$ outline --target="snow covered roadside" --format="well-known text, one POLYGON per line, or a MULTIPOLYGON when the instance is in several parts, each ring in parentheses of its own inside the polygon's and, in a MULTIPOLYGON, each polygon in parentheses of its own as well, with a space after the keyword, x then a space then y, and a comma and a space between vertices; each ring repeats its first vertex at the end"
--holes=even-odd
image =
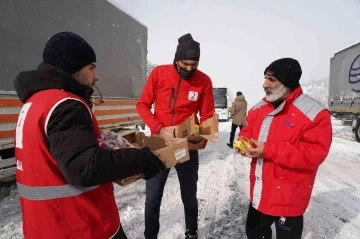
MULTIPOLYGON (((360 238, 360 182, 359 178, 360 166, 359 162, 360 156, 360 144, 353 141, 349 127, 340 125, 340 121, 333 119, 333 125, 334 135, 333 142, 329 156, 319 170, 316 181, 310 205, 305 215, 305 222, 303 238, 308 239, 334 239, 351 239, 360 238)), ((219 142, 209 143, 208 147, 200 153, 200 166, 198 188, 199 210, 199 238, 246 238, 244 232, 244 226, 248 204, 249 181, 248 180, 250 159, 235 155, 225 144, 228 140, 231 122, 220 123, 219 142)), ((115 186, 115 192, 123 226, 129 238, 143 238, 144 220, 145 184, 143 180, 125 187, 115 186)), ((179 185, 176 172, 172 170, 165 188, 161 212, 161 227, 158 239, 184 238, 184 214, 180 194, 179 185)), ((9 189, 2 188, 0 194, 0 238, 22 238, 22 229, 21 216, 16 189, 13 187, 9 189)))
MULTIPOLYGON (((249 159, 243 159, 239 156, 235 156, 232 151, 224 144, 228 139, 230 126, 230 122, 221 124, 219 133, 220 139, 218 142, 212 143, 200 154, 200 166, 198 188, 199 210, 199 230, 200 238, 217 238, 221 237, 234 238, 244 234, 244 230, 243 226, 246 214, 248 203, 248 182, 247 175, 249 168, 249 159)), ((129 238, 143 238, 144 223, 145 181, 141 180, 131 185, 125 187, 115 186, 115 192, 123 226, 129 238)), ((165 189, 161 211, 161 227, 159 238, 183 238, 184 232, 184 214, 176 171, 172 170, 169 176, 165 189)), ((3 195, 10 194, 1 199, 0 208, 2 217, 0 219, 0 238, 22 238, 22 231, 21 214, 18 201, 18 194, 14 186, 9 189, 4 189, 3 195)))
POLYGON ((329 156, 320 168, 315 184, 314 189, 309 207, 305 215, 305 228, 304 232, 305 238, 320 238, 327 239, 332 238, 351 239, 360 238, 360 185, 359 174, 360 144, 356 142, 351 142, 347 140, 335 137, 333 141, 329 156))
POLYGON ((329 155, 320 168, 315 184, 314 190, 310 204, 305 216, 305 229, 307 238, 355 238, 360 238, 360 185, 359 174, 360 144, 354 141, 350 126, 342 126, 340 120, 332 119, 334 137, 329 155))
MULTIPOLYGON (((360 180, 358 179, 360 151, 360 144, 352 140, 350 126, 342 126, 340 121, 333 119, 334 140, 328 157, 319 170, 310 204, 305 216, 303 239, 324 238, 351 239, 360 238, 360 180)), ((250 160, 235 154, 224 145, 228 140, 231 123, 220 123, 220 140, 208 146, 200 155, 200 167, 198 187, 199 209, 199 238, 246 238, 244 229, 249 199, 248 195, 249 185, 248 177, 250 160)), ((171 173, 165 189, 161 214, 161 226, 159 239, 172 238, 183 238, 184 228, 184 216, 176 173, 173 169, 171 173)), ((122 221, 130 238, 142 238, 143 227, 144 187, 140 181, 137 186, 133 186, 141 196, 138 201, 130 206, 132 213, 132 220, 128 222, 129 210, 121 210, 122 221)), ((130 194, 133 189, 129 188, 124 189, 130 194)))
MULTIPOLYGON (((223 143, 228 141, 230 126, 231 122, 220 124, 219 142, 209 143, 207 148, 200 153, 200 165, 198 187, 199 213, 199 234, 200 238, 238 238, 238 235, 244 235, 244 229, 243 225, 245 221, 246 212, 248 205, 248 182, 247 175, 249 168, 249 159, 243 159, 239 156, 235 156, 232 151, 223 143)), ((183 238, 185 229, 184 226, 184 212, 181 200, 179 185, 177 175, 175 170, 171 170, 168 180, 166 184, 162 203, 160 219, 161 225, 159 239, 176 238, 183 238)), ((116 187, 118 198, 118 204, 122 208, 121 213, 121 220, 129 238, 143 238, 144 222, 145 185, 142 180, 134 184, 124 187, 116 187)))

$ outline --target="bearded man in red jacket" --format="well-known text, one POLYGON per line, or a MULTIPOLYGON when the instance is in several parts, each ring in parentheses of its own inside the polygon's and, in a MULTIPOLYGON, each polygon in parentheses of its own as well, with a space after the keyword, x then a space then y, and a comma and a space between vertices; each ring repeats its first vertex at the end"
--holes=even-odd
MULTIPOLYGON (((205 74, 198 69, 200 54, 200 44, 192 39, 191 34, 186 34, 178 39, 178 45, 173 64, 159 66, 153 69, 144 88, 137 106, 138 113, 142 117, 146 124, 150 127, 152 134, 158 134, 166 139, 173 138, 173 134, 174 126, 179 124, 193 114, 199 113, 201 123, 214 115, 214 99, 211 79, 205 74), (151 112, 152 103, 155 107, 154 113, 151 112)), ((203 141, 195 144, 189 142, 190 160, 184 163, 175 166, 180 183, 181 195, 184 206, 186 230, 185 232, 186 238, 197 238, 198 220, 197 183, 198 177, 199 161, 198 150, 203 148, 207 142, 203 141)), ((169 169, 146 182, 145 225, 145 232, 144 234, 146 238, 156 238, 159 231, 159 217, 161 201, 165 184, 170 170, 169 169)))
POLYGON ((318 168, 328 155, 332 140, 332 130, 330 113, 323 105, 303 92, 299 82, 302 72, 299 62, 291 58, 283 58, 273 62, 264 70, 265 80, 263 86, 266 96, 249 111, 247 118, 247 124, 241 131, 239 135, 249 138, 256 144, 256 148, 248 149, 239 152, 244 156, 252 158, 250 176, 250 194, 251 202, 247 216, 246 231, 248 238, 272 238, 271 224, 275 223, 277 239, 289 238, 300 239, 302 234, 303 226, 303 215, 309 203, 316 175, 318 168))

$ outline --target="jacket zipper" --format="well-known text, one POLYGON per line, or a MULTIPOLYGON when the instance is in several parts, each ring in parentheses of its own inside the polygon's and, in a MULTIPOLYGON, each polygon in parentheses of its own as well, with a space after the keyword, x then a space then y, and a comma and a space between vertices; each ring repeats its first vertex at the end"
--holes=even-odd
POLYGON ((168 107, 171 108, 172 99, 174 98, 174 94, 175 88, 174 89, 175 85, 172 89, 171 95, 170 98, 168 107))
POLYGON ((178 96, 180 88, 181 81, 181 77, 179 77, 178 86, 176 94, 174 101, 172 113, 171 127, 173 124, 175 111, 176 103, 178 96))

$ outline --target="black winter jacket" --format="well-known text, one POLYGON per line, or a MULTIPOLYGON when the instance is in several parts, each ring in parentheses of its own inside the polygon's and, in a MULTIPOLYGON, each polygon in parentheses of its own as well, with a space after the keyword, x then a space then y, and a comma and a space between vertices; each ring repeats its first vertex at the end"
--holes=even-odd
MULTIPOLYGON (((157 157, 147 148, 138 149, 134 148, 111 150, 99 148, 96 135, 93 130, 92 119, 86 106, 80 102, 73 100, 66 100, 57 106, 50 117, 47 127, 47 138, 50 151, 57 163, 62 173, 70 184, 87 187, 111 182, 141 173, 150 174, 155 172, 148 172, 156 167, 163 168, 163 165, 158 165, 159 161, 157 157)), ((90 98, 93 92, 91 87, 81 85, 75 80, 65 73, 53 66, 42 63, 37 70, 24 72, 19 73, 14 83, 18 96, 23 103, 33 95, 40 91, 48 89, 61 89, 72 93, 82 98, 91 106, 90 98)))

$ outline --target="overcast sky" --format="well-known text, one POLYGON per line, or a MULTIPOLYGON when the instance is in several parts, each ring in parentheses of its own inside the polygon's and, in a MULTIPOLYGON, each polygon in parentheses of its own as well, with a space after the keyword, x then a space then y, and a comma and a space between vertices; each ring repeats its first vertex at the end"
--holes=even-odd
POLYGON ((177 38, 186 33, 191 33, 194 39, 200 42, 201 54, 199 69, 210 76, 214 86, 222 86, 229 87, 234 92, 242 90, 250 103, 255 103, 264 96, 262 86, 264 68, 274 60, 284 57, 291 57, 297 59, 301 65, 304 72, 300 83, 305 83, 311 80, 328 77, 330 57, 336 52, 360 41, 360 0, 196 0, 108 0, 148 27, 148 60, 156 64, 167 64, 172 63, 177 44, 177 38))

